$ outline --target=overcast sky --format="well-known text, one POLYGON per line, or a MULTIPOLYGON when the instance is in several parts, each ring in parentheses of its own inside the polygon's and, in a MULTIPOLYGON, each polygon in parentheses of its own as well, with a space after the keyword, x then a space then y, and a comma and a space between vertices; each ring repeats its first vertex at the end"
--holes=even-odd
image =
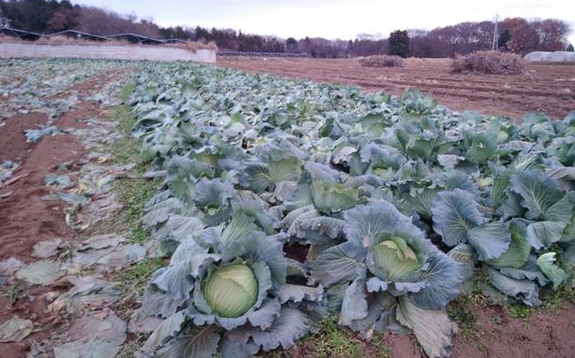
MULTIPOLYGON (((172 26, 176 25, 224 28, 230 28, 248 33, 264 35, 276 35, 283 38, 294 37, 298 39, 306 36, 333 39, 354 39, 359 33, 382 34, 386 37, 392 31, 398 29, 432 29, 436 27, 451 25, 461 22, 492 20, 498 12, 500 18, 511 17, 538 18, 555 18, 565 20, 575 31, 575 1, 563 0, 531 1, 511 0, 468 0, 464 1, 420 0, 385 1, 367 0, 207 0, 73 0, 74 3, 99 6, 121 13, 134 13, 140 18, 153 18, 160 26, 172 26)), ((575 32, 570 37, 570 42, 575 43, 575 32)))

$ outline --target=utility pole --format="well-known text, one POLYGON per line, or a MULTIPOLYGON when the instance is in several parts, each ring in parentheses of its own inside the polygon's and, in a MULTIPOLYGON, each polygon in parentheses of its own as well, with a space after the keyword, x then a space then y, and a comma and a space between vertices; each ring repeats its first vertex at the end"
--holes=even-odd
POLYGON ((498 14, 496 14, 494 24, 494 28, 493 37, 492 46, 491 50, 496 51, 498 50, 498 41, 499 37, 498 28, 498 14))

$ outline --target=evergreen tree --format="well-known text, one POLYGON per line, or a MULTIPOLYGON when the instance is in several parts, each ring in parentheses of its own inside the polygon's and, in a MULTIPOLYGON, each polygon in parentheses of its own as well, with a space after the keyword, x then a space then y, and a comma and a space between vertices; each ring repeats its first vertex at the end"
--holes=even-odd
POLYGON ((505 31, 499 36, 498 41, 498 47, 505 50, 507 49, 507 45, 508 43, 511 39, 511 33, 509 29, 505 29, 505 31))
POLYGON ((409 37, 407 31, 397 30, 391 33, 390 32, 389 40, 388 55, 394 55, 399 56, 405 58, 409 56, 409 37))

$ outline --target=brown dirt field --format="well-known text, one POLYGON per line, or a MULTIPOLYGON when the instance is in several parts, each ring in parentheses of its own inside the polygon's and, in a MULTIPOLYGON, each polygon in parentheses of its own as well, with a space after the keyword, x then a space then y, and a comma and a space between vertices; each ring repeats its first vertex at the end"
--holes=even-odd
MULTIPOLYGON (((3 247, 0 253, 0 259, 14 257, 26 262, 30 260, 30 253, 37 242, 59 237, 66 239, 75 236, 72 230, 65 222, 65 212, 63 203, 56 201, 45 201, 40 198, 50 193, 50 189, 43 183, 44 175, 55 171, 55 167, 60 163, 81 159, 84 153, 83 146, 73 136, 66 134, 45 137, 35 144, 26 143, 22 131, 33 127, 28 117, 20 118, 13 117, 5 121, 8 130, 0 130, 0 143, 5 143, 11 149, 6 152, 10 159, 21 159, 20 167, 5 186, 1 188, 0 193, 12 193, 0 202, 0 241, 3 247)), ((78 123, 79 119, 101 116, 99 105, 94 102, 80 102, 75 110, 65 114, 53 124, 61 130, 67 128, 83 128, 86 124, 78 123)), ((58 96, 75 91, 87 94, 105 84, 112 78, 111 74, 101 74, 73 86, 58 96)), ((30 118, 36 118, 40 114, 31 114, 30 118)))
POLYGON ((281 76, 301 78, 321 82, 334 82, 357 85, 368 91, 383 91, 398 96, 407 88, 417 88, 426 93, 431 92, 440 103, 456 111, 474 110, 482 113, 518 117, 529 112, 542 111, 553 117, 562 118, 575 108, 575 65, 531 64, 527 66, 529 73, 525 75, 502 76, 498 75, 480 75, 450 74, 450 59, 407 59, 405 68, 373 68, 361 67, 356 59, 333 59, 263 58, 228 58, 218 57, 217 66, 230 67, 248 72, 273 73, 281 76))
MULTIPOLYGON (((477 311, 478 319, 475 331, 472 338, 465 338, 463 334, 456 334, 454 340, 454 346, 452 358, 513 358, 517 357, 534 358, 574 358, 575 342, 572 338, 575 332, 575 308, 572 304, 564 303, 564 307, 556 312, 544 311, 535 313, 526 321, 520 318, 512 318, 506 310, 497 306, 489 306, 482 307, 477 311)), ((404 336, 386 332, 384 341, 390 352, 391 358, 425 358, 425 356, 417 345, 412 335, 404 336)))
POLYGON ((498 306, 486 306, 479 312, 479 319, 477 323, 477 334, 480 338, 480 342, 463 342, 460 336, 456 338, 453 357, 458 358, 474 357, 489 358, 509 358, 514 357, 537 358, 549 357, 558 358, 572 358, 575 354, 575 342, 573 338, 575 331, 575 308, 572 304, 564 303, 565 307, 557 312, 538 312, 532 315, 527 322, 520 318, 511 318, 507 312, 498 306))
POLYGON ((25 358, 30 350, 31 340, 39 342, 66 328, 66 318, 56 313, 48 314, 47 309, 50 302, 46 300, 44 295, 55 292, 64 293, 69 287, 55 284, 49 287, 40 286, 27 289, 24 296, 19 299, 12 305, 7 297, 0 295, 0 322, 4 322, 16 315, 23 319, 30 319, 34 324, 35 331, 26 339, 20 342, 14 343, 0 343, 0 351, 3 352, 1 358, 25 358), (33 301, 29 300, 33 297, 33 301))
MULTIPOLYGON (((0 188, 0 194, 11 192, 10 196, 0 201, 0 260, 13 257, 25 262, 35 261, 30 255, 33 247, 37 242, 57 238, 69 241, 76 239, 77 235, 65 222, 65 204, 58 201, 43 201, 40 196, 50 194, 50 190, 43 181, 45 175, 56 171, 56 166, 60 163, 71 161, 75 163, 83 158, 84 146, 71 135, 63 133, 58 135, 45 137, 35 144, 26 143, 21 130, 33 128, 32 123, 40 124, 46 119, 44 114, 32 114, 24 117, 16 116, 5 121, 5 128, 0 128, 0 142, 11 149, 5 153, 8 159, 18 159, 21 165, 4 187, 0 188)), ((30 340, 40 341, 65 328, 68 323, 65 317, 46 311, 49 302, 44 294, 51 292, 63 292, 70 285, 57 282, 51 285, 24 289, 13 306, 6 296, 0 295, 0 322, 4 322, 15 315, 34 322, 35 330, 25 341, 18 343, 0 343, 0 357, 5 358, 24 358, 30 350, 30 340)), ((105 118, 105 113, 100 110, 99 102, 78 102, 76 109, 64 114, 53 124, 61 130, 67 128, 85 128, 87 125, 78 121, 89 118, 105 118)), ((121 74, 102 73, 61 91, 53 97, 67 97, 73 90, 84 96, 92 94, 121 74)), ((0 150, 4 154, 3 146, 0 150)))
POLYGON ((27 150, 34 145, 30 143, 27 143, 24 134, 24 130, 31 129, 39 129, 47 120, 46 114, 36 112, 26 115, 17 115, 3 122, 0 128, 0 161, 9 160, 18 161, 26 154, 27 150))

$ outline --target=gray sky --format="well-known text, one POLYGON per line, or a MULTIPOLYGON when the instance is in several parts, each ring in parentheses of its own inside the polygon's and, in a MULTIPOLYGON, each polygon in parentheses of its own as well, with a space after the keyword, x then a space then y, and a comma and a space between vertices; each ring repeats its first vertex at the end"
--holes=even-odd
MULTIPOLYGON (((177 25, 228 28, 261 35, 275 35, 285 38, 290 37, 301 38, 306 36, 333 39, 352 39, 361 33, 375 34, 380 33, 386 37, 392 31, 398 29, 431 29, 467 21, 492 20, 497 12, 501 18, 510 17, 539 18, 558 18, 566 21, 575 29, 575 1, 563 0, 532 1, 508 0, 469 0, 465 1, 425 0, 382 1, 368 0, 210 0, 73 0, 74 3, 99 6, 121 13, 134 13, 141 18, 152 18, 162 26, 172 26, 177 25)), ((575 43, 575 32, 570 37, 570 42, 575 43)))

